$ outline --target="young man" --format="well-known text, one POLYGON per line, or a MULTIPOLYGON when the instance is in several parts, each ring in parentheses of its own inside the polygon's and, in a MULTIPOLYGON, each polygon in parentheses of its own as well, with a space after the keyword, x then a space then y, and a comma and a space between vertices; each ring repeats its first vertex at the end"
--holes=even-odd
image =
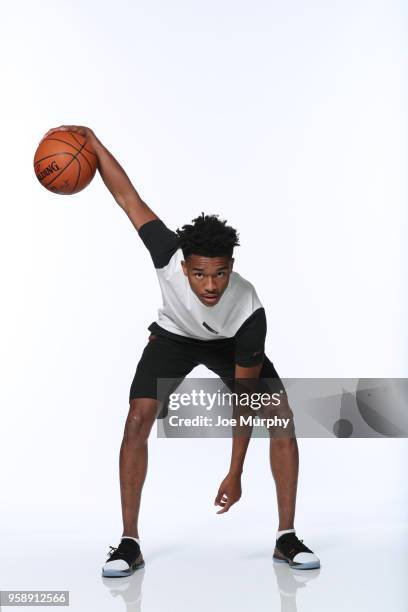
MULTIPOLYGON (((240 379, 275 379, 283 387, 275 368, 264 352, 266 329, 265 311, 253 286, 233 270, 233 248, 239 245, 237 232, 215 215, 201 215, 177 232, 171 231, 143 201, 120 165, 89 128, 81 126, 63 126, 50 130, 44 137, 57 130, 79 132, 91 143, 97 156, 100 175, 116 201, 127 214, 150 253, 161 286, 163 301, 157 320, 148 327, 151 333, 137 367, 130 391, 130 405, 120 452, 120 476, 123 528, 122 538, 117 548, 112 547, 102 571, 103 576, 117 577, 126 576, 144 566, 137 525, 142 489, 147 472, 148 438, 161 404, 163 417, 166 411, 165 403, 157 395, 157 378, 172 378, 181 382, 198 364, 203 364, 225 381, 240 379)), ((270 437, 270 464, 276 487, 279 521, 273 558, 297 569, 320 568, 319 558, 296 537, 294 520, 298 471, 298 447, 293 427, 291 436, 270 437)), ((218 513, 225 513, 241 497, 241 475, 250 436, 233 436, 230 470, 218 489, 215 504, 221 507, 218 513)))

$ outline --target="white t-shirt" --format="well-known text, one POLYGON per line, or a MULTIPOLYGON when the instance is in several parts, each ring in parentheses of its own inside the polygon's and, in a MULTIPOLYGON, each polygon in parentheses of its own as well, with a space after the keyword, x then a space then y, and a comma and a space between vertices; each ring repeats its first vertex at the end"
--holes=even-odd
POLYGON ((159 218, 146 223, 139 228, 139 235, 151 254, 161 289, 163 304, 159 309, 157 320, 148 327, 150 331, 168 336, 181 341, 192 340, 204 341, 230 338, 236 341, 237 364, 246 367, 260 363, 264 355, 264 347, 266 332, 266 321, 265 312, 253 285, 236 272, 231 272, 228 284, 218 303, 210 307, 202 303, 191 288, 187 277, 182 270, 181 262, 184 258, 179 242, 179 236, 170 230, 159 218))

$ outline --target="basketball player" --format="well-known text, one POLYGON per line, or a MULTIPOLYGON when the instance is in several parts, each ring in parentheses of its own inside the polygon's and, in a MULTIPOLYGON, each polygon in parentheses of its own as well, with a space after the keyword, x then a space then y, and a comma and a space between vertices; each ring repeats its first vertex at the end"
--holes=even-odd
MULTIPOLYGON (((252 284, 233 270, 233 248, 239 245, 237 231, 213 215, 202 215, 175 232, 169 229, 140 197, 122 167, 89 128, 81 126, 63 126, 50 130, 44 137, 59 129, 78 132, 92 144, 98 159, 98 168, 102 179, 116 201, 128 216, 151 255, 163 295, 163 306, 159 310, 157 321, 151 323, 147 329, 151 332, 138 364, 130 390, 130 405, 120 452, 120 479, 123 525, 122 537, 118 547, 112 547, 102 571, 103 576, 118 577, 127 576, 144 566, 137 524, 142 490, 147 471, 148 439, 153 423, 158 416, 160 404, 164 406, 161 417, 166 413, 165 404, 157 397, 157 378, 173 378, 182 381, 198 364, 203 364, 223 380, 250 379, 274 379, 283 387, 275 368, 264 352, 266 329, 265 311, 252 284)), ((319 559, 296 535, 294 521, 298 471, 298 449, 293 427, 292 436, 270 437, 270 464, 276 487, 279 521, 273 558, 297 569, 311 569, 320 567, 319 559)), ((214 505, 221 507, 217 514, 226 513, 241 497, 241 475, 250 436, 233 436, 230 468, 219 488, 214 505)))

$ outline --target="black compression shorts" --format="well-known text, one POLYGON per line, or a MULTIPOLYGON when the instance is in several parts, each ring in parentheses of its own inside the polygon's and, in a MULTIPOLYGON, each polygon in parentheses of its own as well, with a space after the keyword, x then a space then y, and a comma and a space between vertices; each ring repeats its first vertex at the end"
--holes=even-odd
MULTIPOLYGON (((163 409, 158 418, 163 418, 167 415, 166 398, 196 366, 202 364, 219 376, 226 385, 231 389, 235 375, 235 340, 231 338, 205 341, 182 337, 179 341, 166 335, 150 334, 149 338, 137 367, 135 375, 130 389, 129 400, 144 397, 157 399, 163 403, 163 409), (171 388, 167 388, 164 396, 158 398, 157 387, 157 378, 168 378, 176 381, 171 388)), ((274 392, 280 389, 284 389, 283 384, 271 361, 265 354, 260 378, 275 379, 272 391, 269 385, 268 390, 274 392)))

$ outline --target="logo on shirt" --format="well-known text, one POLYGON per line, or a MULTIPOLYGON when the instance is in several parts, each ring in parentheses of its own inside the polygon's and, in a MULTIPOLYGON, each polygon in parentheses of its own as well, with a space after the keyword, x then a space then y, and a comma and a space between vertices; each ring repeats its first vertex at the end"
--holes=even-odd
POLYGON ((207 329, 213 333, 218 334, 219 332, 213 329, 205 322, 203 322, 202 325, 207 329))

